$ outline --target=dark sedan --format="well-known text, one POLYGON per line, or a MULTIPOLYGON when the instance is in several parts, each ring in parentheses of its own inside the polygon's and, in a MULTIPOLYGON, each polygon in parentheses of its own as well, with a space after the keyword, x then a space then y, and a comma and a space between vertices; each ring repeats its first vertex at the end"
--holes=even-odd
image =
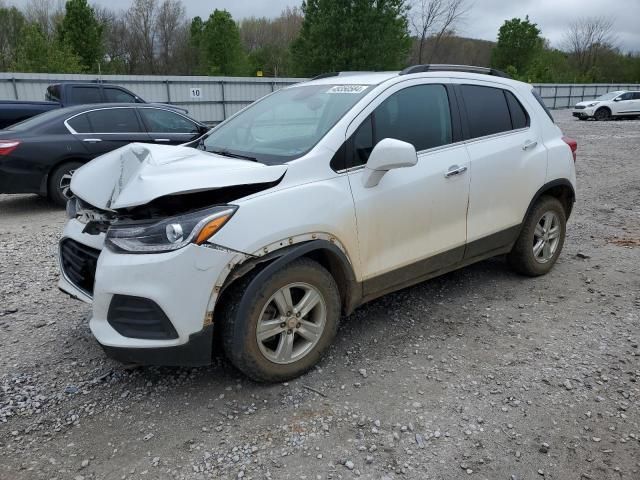
POLYGON ((132 142, 139 142, 176 145, 196 139, 207 131, 208 127, 172 109, 153 105, 110 104, 76 106, 47 112, 14 125, 0 131, 0 193, 36 193, 48 197, 57 204, 64 205, 70 180, 74 170, 94 158, 132 142))

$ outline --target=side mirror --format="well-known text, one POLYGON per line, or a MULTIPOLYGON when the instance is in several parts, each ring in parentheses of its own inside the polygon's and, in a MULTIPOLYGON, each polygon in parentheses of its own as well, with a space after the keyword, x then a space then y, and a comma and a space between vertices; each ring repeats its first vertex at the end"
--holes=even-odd
POLYGON ((365 166, 362 180, 364 188, 370 188, 376 186, 387 171, 398 168, 414 166, 417 162, 417 153, 413 145, 396 139, 386 138, 378 142, 373 149, 365 166))
POLYGON ((618 102, 622 100, 622 98, 620 97, 618 97, 613 100, 614 102, 618 102))

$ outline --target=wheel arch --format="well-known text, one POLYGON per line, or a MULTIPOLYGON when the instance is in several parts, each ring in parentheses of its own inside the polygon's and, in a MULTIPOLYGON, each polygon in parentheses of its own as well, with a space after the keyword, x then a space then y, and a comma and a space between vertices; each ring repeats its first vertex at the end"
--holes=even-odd
POLYGON ((66 163, 77 162, 82 163, 83 165, 90 161, 90 159, 80 157, 76 156, 70 156, 70 157, 58 159, 57 161, 50 166, 42 177, 40 188, 40 194, 46 197, 49 193, 49 187, 50 179, 53 173, 59 168, 66 163))
POLYGON ((574 188, 571 182, 565 178, 560 178, 549 182, 542 186, 536 193, 532 199, 523 218, 522 224, 523 224, 536 203, 542 195, 548 195, 557 198, 562 204, 564 208, 567 220, 568 220, 572 212, 576 197, 574 188))
POLYGON ((256 276, 251 283, 264 281, 271 275, 296 259, 305 257, 315 261, 327 269, 337 283, 341 298, 341 308, 344 314, 350 314, 358 305, 362 297, 362 287, 357 281, 351 264, 346 254, 332 241, 321 239, 316 239, 297 244, 291 245, 278 249, 259 257, 253 257, 235 266, 226 277, 219 291, 213 313, 215 318, 215 311, 230 287, 251 272, 256 276))

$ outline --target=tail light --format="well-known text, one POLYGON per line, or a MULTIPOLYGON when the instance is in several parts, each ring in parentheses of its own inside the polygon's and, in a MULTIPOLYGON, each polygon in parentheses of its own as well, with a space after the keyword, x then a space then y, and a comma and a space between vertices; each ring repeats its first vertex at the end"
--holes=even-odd
POLYGON ((574 139, 569 137, 563 136, 562 139, 570 148, 572 153, 574 162, 576 161, 577 141, 574 139))
POLYGON ((20 141, 14 140, 0 140, 0 156, 4 156, 8 155, 20 145, 20 141))

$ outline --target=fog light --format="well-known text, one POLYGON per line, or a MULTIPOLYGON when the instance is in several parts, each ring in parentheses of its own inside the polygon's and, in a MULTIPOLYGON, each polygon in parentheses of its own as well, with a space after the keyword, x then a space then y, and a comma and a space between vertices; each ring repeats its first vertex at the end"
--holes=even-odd
POLYGON ((182 226, 179 224, 173 223, 175 224, 168 224, 165 229, 167 238, 171 243, 177 243, 183 241, 184 237, 182 226))

